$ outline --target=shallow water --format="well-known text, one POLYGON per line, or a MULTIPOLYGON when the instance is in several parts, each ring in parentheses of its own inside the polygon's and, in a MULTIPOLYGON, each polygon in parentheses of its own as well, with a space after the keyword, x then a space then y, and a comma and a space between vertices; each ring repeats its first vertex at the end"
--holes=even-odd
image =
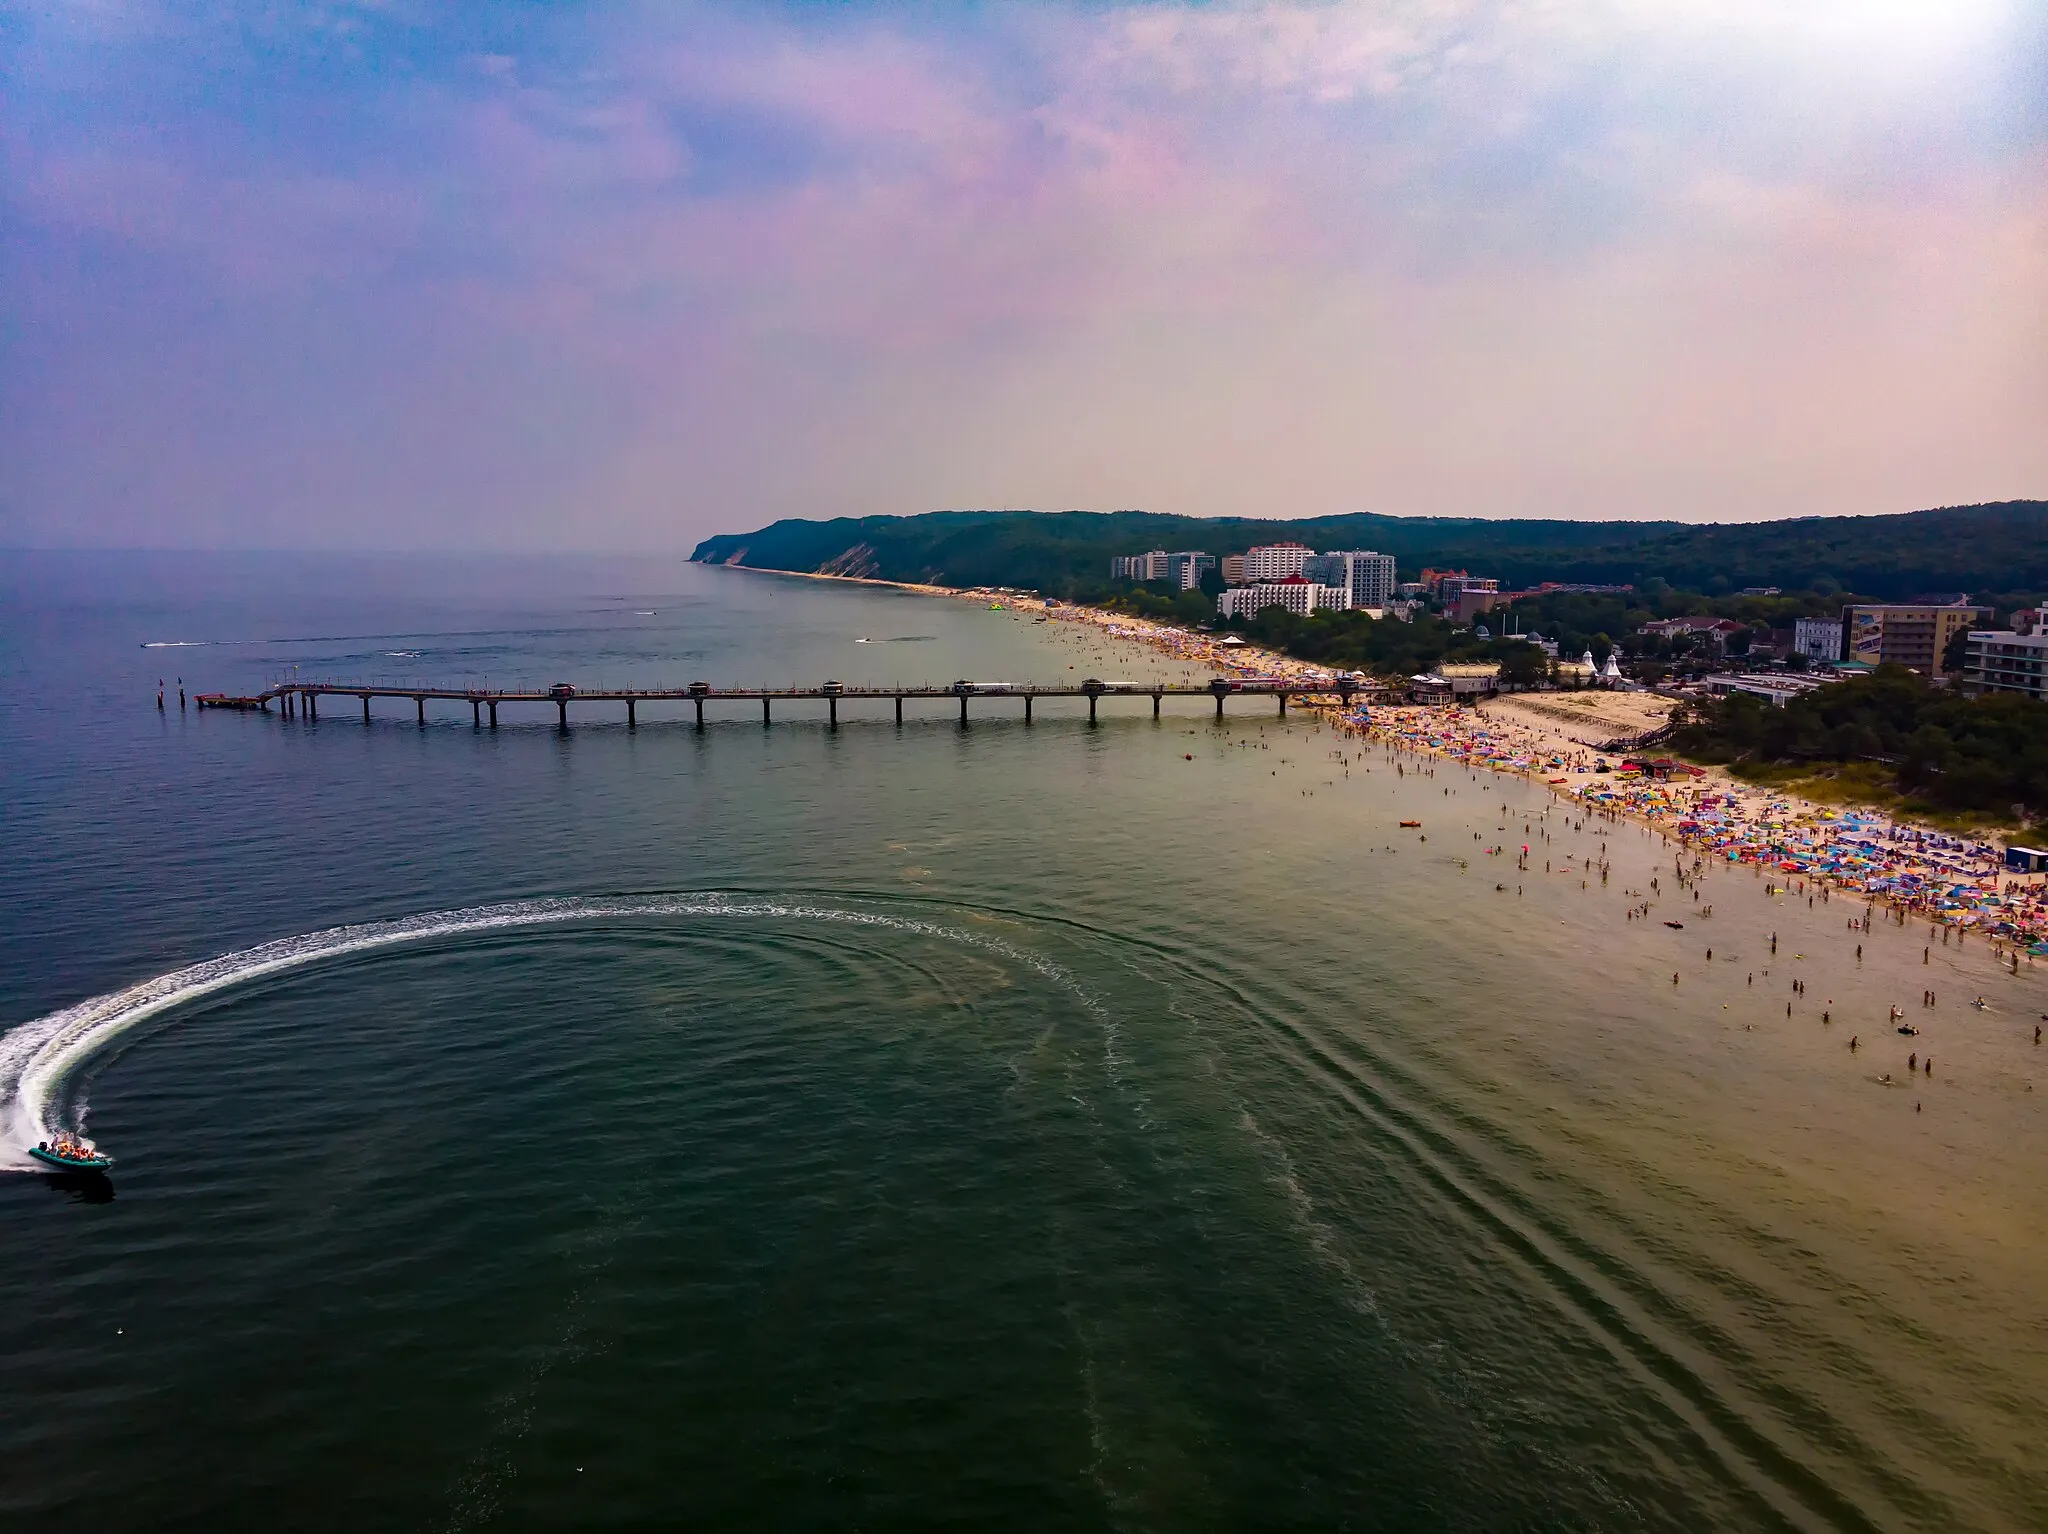
POLYGON ((1673 889, 1670 848, 1632 826, 1574 826, 1541 787, 1384 754, 1243 700, 1219 729, 1206 705, 1043 705, 1028 729, 1006 703, 823 720, 730 707, 701 735, 650 707, 635 731, 593 704, 561 735, 546 708, 480 732, 456 705, 420 729, 405 703, 309 723, 153 708, 156 676, 235 691, 278 674, 615 683, 1013 680, 1182 674, 1177 664, 970 604, 658 562, 338 562, 8 556, 1 717, 8 809, 0 1015, 17 1058, 58 1011, 226 954, 305 937, 130 1025, 110 1006, 70 1069, 14 1073, 119 1157, 112 1195, 0 1174, 0 1225, 16 1258, 0 1279, 0 1513, 117 1528, 959 1525, 1032 1527, 2030 1528, 2048 1523, 2048 1375, 2039 980, 1897 926, 1849 932, 1857 906, 1768 897, 1748 870, 1673 889), (307 935, 433 914, 431 935, 307 935), (1668 887, 1650 921, 1622 917, 1653 874, 1668 887), (1604 835, 1610 880, 1576 871, 1604 835))

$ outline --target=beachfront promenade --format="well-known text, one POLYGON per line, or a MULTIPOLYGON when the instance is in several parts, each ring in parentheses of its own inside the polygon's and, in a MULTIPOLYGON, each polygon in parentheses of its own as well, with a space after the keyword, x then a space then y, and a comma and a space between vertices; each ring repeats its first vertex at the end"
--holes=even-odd
POLYGON ((961 725, 969 722, 969 702, 1022 701, 1024 722, 1032 722, 1034 701, 1049 698, 1085 698, 1090 722, 1096 721, 1098 702, 1105 698, 1149 698, 1156 718, 1166 697, 1211 697, 1218 720, 1232 695, 1276 698, 1281 715, 1294 698, 1335 698, 1344 704, 1372 690, 1362 678, 1348 676, 1320 679, 1295 676, 1282 678, 1217 678, 1203 685, 1088 680, 1067 686, 961 682, 943 686, 854 686, 828 682, 815 687, 729 688, 698 682, 672 689, 585 688, 563 683, 541 690, 409 686, 395 683, 283 682, 254 695, 199 694, 199 707, 268 711, 274 702, 282 716, 317 720, 322 700, 346 699, 359 702, 365 723, 371 719, 371 701, 381 698, 414 702, 418 723, 425 724, 429 702, 469 703, 475 726, 496 728, 500 705, 554 705, 560 729, 568 729, 570 705, 624 704, 626 723, 636 725, 639 704, 687 702, 694 706, 694 727, 704 729, 707 703, 759 701, 763 724, 772 723, 774 703, 825 702, 828 726, 836 729, 841 702, 893 702, 895 722, 902 723, 904 700, 955 699, 961 725))

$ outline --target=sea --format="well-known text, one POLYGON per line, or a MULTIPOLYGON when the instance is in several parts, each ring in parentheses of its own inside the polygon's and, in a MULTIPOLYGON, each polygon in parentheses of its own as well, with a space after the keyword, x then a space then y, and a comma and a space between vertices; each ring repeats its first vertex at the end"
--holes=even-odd
POLYGON ((494 730, 459 703, 331 700, 316 720, 196 709, 190 697, 293 679, 507 687, 1206 680, 1189 662, 1004 606, 654 558, 16 553, 0 555, 0 1380, 0 1527, 129 1530, 837 1529, 1324 1530, 2040 1529, 2048 1526, 2048 1066, 2043 975, 1748 867, 1706 866, 1640 826, 1585 817, 1548 785, 1390 751, 1266 699, 1086 703, 940 702, 781 705, 649 706, 506 705, 494 730), (58 1126, 84 1130, 117 1159, 110 1178, 82 1183, 36 1172, 24 1148, 58 1126))

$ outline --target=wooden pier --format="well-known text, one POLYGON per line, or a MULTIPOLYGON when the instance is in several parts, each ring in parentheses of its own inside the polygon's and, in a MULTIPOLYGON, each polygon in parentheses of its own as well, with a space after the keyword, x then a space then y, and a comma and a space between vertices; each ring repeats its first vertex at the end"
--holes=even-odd
POLYGON ((637 727, 640 704, 685 703, 693 705, 695 729, 703 730, 707 703, 759 701, 763 726, 772 724, 776 703, 824 702, 829 728, 838 727, 840 704, 893 703, 895 723, 902 724, 904 700, 957 699, 960 725, 969 723, 969 703, 1021 702, 1024 722, 1033 723, 1033 705, 1038 699, 1086 699, 1090 724, 1102 699, 1150 698, 1155 719, 1166 697, 1213 698, 1216 719, 1223 719, 1226 700, 1235 697, 1274 698, 1283 716, 1293 698, 1333 698, 1345 704, 1373 690, 1362 677, 1342 676, 1327 680, 1262 678, 1249 680, 1222 678, 1195 685, 1087 680, 1075 685, 1044 686, 961 682, 945 686, 859 687, 828 682, 817 687, 731 688, 696 682, 680 688, 624 689, 579 687, 563 682, 543 690, 408 686, 394 683, 291 681, 248 696, 201 694, 199 707, 269 711, 274 702, 281 716, 318 720, 321 704, 347 700, 360 705, 363 722, 370 722, 373 699, 412 701, 418 723, 425 725, 429 703, 469 705, 476 728, 497 728, 500 706, 553 705, 560 730, 569 728, 570 706, 623 705, 627 725, 637 727))

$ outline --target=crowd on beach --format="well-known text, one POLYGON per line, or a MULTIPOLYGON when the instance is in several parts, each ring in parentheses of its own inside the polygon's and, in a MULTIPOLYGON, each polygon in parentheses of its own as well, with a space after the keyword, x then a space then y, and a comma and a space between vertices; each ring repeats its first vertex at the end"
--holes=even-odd
MULTIPOLYGON (((1652 766, 1598 751, 1495 709, 1392 705, 1368 701, 1341 708, 1333 697, 1325 707, 1339 727, 1397 748, 1536 779, 1595 814, 1632 818, 1707 857, 1783 875, 1801 891, 1847 891, 1888 909, 1895 921, 1915 920, 1988 934, 2011 961, 2048 953, 2048 881, 2007 875, 1997 847, 1853 808, 1830 808, 1693 769, 1652 766)), ((1057 620, 1090 624, 1112 638, 1139 643, 1187 665, 1209 667, 1215 675, 1327 679, 1324 670, 1254 646, 1229 646, 1200 633, 1097 609, 1010 599, 1057 620)))
POLYGON ((1377 706, 1352 712, 1365 732, 1415 750, 1494 770, 1536 777, 1593 811, 1633 818, 1708 857, 1790 876, 1799 886, 1849 891, 1890 908, 1896 919, 1914 918, 1987 933, 2016 949, 2048 955, 2048 885, 2003 873, 1999 848, 1851 808, 1830 808, 1728 779, 1579 750, 1562 752, 1536 732, 1477 710, 1377 706))

